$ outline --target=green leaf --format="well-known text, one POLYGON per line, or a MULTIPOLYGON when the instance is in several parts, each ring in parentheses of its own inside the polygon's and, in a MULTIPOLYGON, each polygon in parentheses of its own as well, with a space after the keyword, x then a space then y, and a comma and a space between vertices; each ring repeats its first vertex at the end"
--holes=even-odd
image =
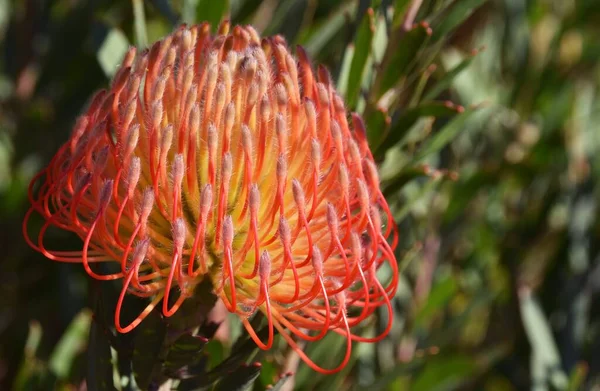
POLYGON ((205 346, 198 362, 195 367, 188 367, 183 370, 180 370, 176 377, 183 379, 180 383, 179 391, 201 390, 210 388, 211 390, 214 385, 221 377, 226 376, 228 372, 216 373, 212 371, 206 372, 212 364, 211 361, 221 361, 224 354, 221 342, 216 340, 211 340, 205 346))
POLYGON ((219 381, 216 386, 215 391, 247 391, 252 389, 255 381, 260 374, 261 367, 260 363, 255 363, 251 365, 243 365, 238 368, 219 381))
POLYGON ((286 0, 288 1, 275 2, 276 7, 273 12, 269 17, 268 25, 266 27, 263 32, 263 36, 269 36, 274 35, 280 33, 283 28, 284 30, 284 23, 296 7, 301 4, 302 0, 286 0))
POLYGON ((324 22, 319 25, 312 33, 304 45, 307 52, 312 56, 314 56, 323 50, 327 44, 332 40, 347 23, 346 15, 355 11, 356 7, 356 0, 347 2, 336 11, 324 22))
MULTIPOLYGON (((206 374, 202 376, 186 379, 181 382, 181 390, 199 390, 210 386, 230 373, 245 365, 255 353, 258 348, 252 338, 247 337, 242 341, 236 342, 229 356, 206 374)), ((213 359, 211 349, 216 346, 222 346, 218 341, 212 340, 206 345, 205 349, 213 359)), ((268 327, 264 327, 257 332, 259 338, 264 339, 268 334, 268 327)))
POLYGON ((553 337, 551 328, 540 306, 527 288, 522 288, 519 294, 520 309, 523 325, 530 344, 532 348, 531 373, 533 384, 544 384, 551 383, 555 389, 566 389, 568 385, 568 379, 565 373, 561 369, 561 362, 559 353, 553 337))
POLYGON ((402 208, 396 212, 394 212, 394 218, 397 220, 401 220, 412 211, 413 211, 418 203, 424 199, 427 199, 427 196, 434 193, 431 193, 442 183, 441 178, 430 179, 404 202, 402 204, 402 208))
POLYGON ((441 18, 441 22, 434 27, 432 39, 436 41, 442 38, 446 38, 453 30, 459 26, 479 7, 484 4, 487 0, 464 0, 462 1, 455 1, 449 12, 442 13, 441 18))
POLYGON ((110 343, 106 333, 109 330, 104 330, 98 322, 94 320, 91 324, 88 342, 87 359, 86 386, 89 391, 97 391, 114 390, 113 377, 113 368, 110 343))
POLYGON ((468 379, 476 370, 475 362, 470 358, 466 356, 457 355, 453 355, 449 357, 443 357, 433 358, 429 360, 424 368, 411 386, 411 390, 418 391, 442 391, 452 389, 458 389, 458 386, 468 379))
POLYGON ((262 0, 230 0, 231 2, 230 12, 231 14, 233 24, 241 24, 250 23, 257 10, 261 7, 262 0))
POLYGON ((390 39, 380 68, 381 70, 375 85, 376 99, 378 99, 390 89, 396 86, 406 76, 418 57, 418 53, 425 43, 432 31, 426 26, 422 25, 418 25, 406 32, 400 28, 396 29, 390 39))
POLYGON ((135 38, 136 46, 140 48, 144 48, 148 46, 148 39, 147 34, 145 13, 144 8, 144 4, 143 0, 132 0, 133 5, 134 23, 135 38))
POLYGON ((150 384, 160 373, 160 356, 163 348, 167 330, 166 325, 161 316, 159 310, 153 310, 137 328, 133 343, 133 347, 132 367, 135 380, 138 386, 142 389, 147 389, 150 384))
POLYGON ((205 21, 211 23, 211 30, 215 33, 221 21, 229 18, 230 6, 230 0, 221 0, 217 1, 213 0, 196 0, 195 22, 198 23, 205 21))
POLYGON ((59 341, 51 355, 49 361, 49 367, 58 379, 64 379, 68 377, 72 365, 75 358, 84 348, 86 344, 91 320, 91 312, 88 310, 83 310, 73 320, 59 341))
POLYGON ((459 107, 441 102, 427 102, 408 110, 400 115, 399 118, 393 121, 389 131, 385 136, 381 138, 379 143, 374 144, 375 155, 382 158, 386 151, 403 139, 419 119, 423 117, 444 117, 456 115, 460 109, 459 107))
POLYGON ((25 357, 31 359, 35 358, 37 350, 41 341, 43 332, 42 333, 42 328, 40 323, 36 321, 31 321, 29 327, 29 333, 26 342, 24 352, 25 357))
POLYGON ((276 383, 271 386, 272 387, 267 389, 270 391, 281 391, 281 390, 288 379, 292 376, 294 376, 290 373, 287 373, 283 375, 282 376, 276 383))
MULTIPOLYGON (((248 361, 251 355, 253 355, 258 348, 256 344, 252 338, 248 337, 242 342, 236 342, 229 357, 214 368, 210 373, 218 373, 223 374, 235 369, 248 361)), ((262 341, 268 336, 268 327, 266 326, 257 331, 257 335, 262 341)))
POLYGON ((457 76, 471 64, 477 52, 473 52, 472 54, 467 57, 452 69, 448 71, 428 90, 423 99, 428 100, 435 99, 438 95, 451 86, 452 83, 457 76))
POLYGON ((170 335, 172 341, 180 336, 181 334, 188 333, 197 327, 205 324, 207 315, 214 306, 217 299, 213 292, 212 285, 209 278, 204 278, 196 287, 193 295, 186 299, 176 313, 168 319, 170 335))
MULTIPOLYGON (((409 101, 406 107, 413 108, 417 106, 422 100, 423 93, 429 83, 432 74, 436 68, 435 64, 430 64, 426 69, 415 76, 418 76, 418 80, 415 86, 410 88, 412 91, 406 96, 410 95, 409 101)), ((432 60, 428 61, 425 61, 428 65, 432 60)))
POLYGON ((4 40, 7 26, 10 20, 10 16, 12 11, 11 8, 11 2, 8 0, 0 0, 0 40, 4 40))
MULTIPOLYGON (((208 341, 205 337, 194 336, 190 334, 184 334, 175 341, 173 345, 169 347, 163 366, 165 372, 169 374, 175 374, 183 368, 192 368, 201 362, 204 358, 202 351, 208 341)), ((196 374, 190 373, 186 375, 194 375, 196 374)))
POLYGON ((456 292, 458 288, 455 279, 451 276, 448 275, 440 281, 435 282, 423 306, 418 311, 414 319, 415 328, 420 328, 424 327, 426 322, 430 320, 432 316, 444 307, 456 292))
MULTIPOLYGON (((258 381, 261 386, 266 386, 271 385, 274 379, 279 379, 279 375, 281 368, 280 364, 271 360, 264 360, 260 362, 262 366, 260 375, 258 381)), ((255 361, 258 361, 258 354, 256 359, 255 357, 255 361)))
POLYGON ((466 121, 477 111, 474 109, 467 109, 451 121, 439 131, 427 140, 414 157, 413 161, 415 164, 431 154, 439 151, 455 138, 465 127, 466 121))
MULTIPOLYGON (((314 363, 325 368, 333 368, 338 366, 345 354, 346 340, 345 338, 335 333, 328 333, 324 338, 316 343, 311 343, 307 344, 305 351, 314 363)), ((295 375, 295 388, 302 390, 311 390, 319 388, 318 384, 321 380, 315 373, 313 369, 305 365, 300 365, 295 375)))
MULTIPOLYGON (((441 182, 440 178, 436 179, 431 179, 425 183, 422 187, 402 203, 402 207, 398 211, 394 212, 394 218, 398 221, 402 220, 407 214, 411 212, 417 203, 437 188, 441 182)), ((420 167, 416 169, 405 170, 397 177, 385 188, 384 195, 390 195, 402 188, 407 182, 420 176, 426 176, 428 175, 423 167, 420 167)))
POLYGON ((375 29, 374 12, 370 7, 364 15, 357 31, 354 43, 354 52, 348 76, 346 98, 348 107, 353 108, 356 106, 364 76, 368 58, 371 52, 371 47, 375 29))
POLYGON ((112 78, 117 70, 130 45, 128 40, 124 33, 118 29, 114 28, 109 31, 96 56, 100 66, 108 78, 112 78))
POLYGON ((346 48, 342 62, 337 84, 337 90, 341 96, 346 96, 347 91, 348 87, 348 82, 350 70, 351 65, 354 54, 354 44, 349 44, 346 48))
POLYGON ((41 341, 43 332, 40 323, 36 321, 31 321, 29 325, 29 330, 23 354, 23 359, 13 385, 13 389, 18 390, 27 390, 31 383, 36 381, 39 376, 40 378, 43 371, 41 367, 41 363, 37 360, 36 355, 39 345, 41 341))
POLYGON ((366 387, 362 387, 356 386, 351 389, 357 391, 361 390, 378 391, 389 390, 391 384, 395 382, 400 377, 417 372, 423 365, 423 359, 419 360, 414 360, 409 362, 396 364, 393 369, 378 377, 373 383, 366 387))
POLYGON ((394 14, 393 21, 393 25, 394 27, 398 27, 402 24, 404 20, 403 20, 409 5, 412 2, 409 0, 395 0, 393 4, 394 14))
POLYGON ((571 373, 569 380, 569 385, 566 391, 576 391, 582 389, 587 376, 589 371, 589 366, 585 363, 581 362, 576 364, 571 373))
POLYGON ((381 109, 377 109, 372 111, 366 116, 366 120, 367 138, 369 140, 369 144, 374 146, 383 143, 383 140, 389 132, 391 120, 386 110, 381 109))
POLYGON ((209 359, 208 364, 209 369, 215 368, 226 359, 226 352, 222 342, 218 340, 214 339, 209 341, 204 349, 209 359))

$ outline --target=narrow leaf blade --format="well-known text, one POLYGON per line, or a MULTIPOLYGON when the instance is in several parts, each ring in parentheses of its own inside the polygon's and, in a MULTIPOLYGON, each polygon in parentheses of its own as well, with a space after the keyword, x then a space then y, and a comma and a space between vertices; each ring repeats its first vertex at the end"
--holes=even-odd
POLYGON ((97 321, 92 321, 90 331, 88 342, 86 382, 88 391, 99 391, 114 390, 115 388, 112 382, 113 369, 110 345, 109 339, 102 328, 97 321))
POLYGON ((352 108, 356 106, 358 99, 367 61, 371 51, 371 46, 375 31, 374 13, 372 8, 369 8, 363 17, 358 29, 354 43, 354 55, 353 55, 347 82, 347 105, 352 108))
POLYGON ((222 0, 218 1, 212 0, 199 0, 197 4, 196 13, 196 22, 201 22, 205 21, 211 23, 211 28, 214 32, 217 28, 221 21, 229 17, 230 7, 230 0, 222 0))

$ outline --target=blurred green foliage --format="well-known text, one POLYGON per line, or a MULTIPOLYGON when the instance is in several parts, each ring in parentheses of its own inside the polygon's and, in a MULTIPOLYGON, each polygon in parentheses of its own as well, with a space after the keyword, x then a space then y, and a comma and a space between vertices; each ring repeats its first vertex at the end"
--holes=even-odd
MULTIPOLYGON (((600 168, 600 45, 600 3, 594 0, 345 0, 270 0, 34 1, 0 0, 0 250, 0 389, 78 389, 87 377, 89 390, 151 388, 151 381, 201 371, 203 382, 183 380, 168 383, 181 389, 262 389, 273 384, 273 389, 374 390, 572 390, 600 388, 600 223, 598 215, 600 168), (232 320, 230 342, 191 336, 177 321, 167 327, 151 316, 139 332, 145 343, 136 342, 136 336, 114 337, 104 316, 104 292, 77 267, 53 263, 27 248, 20 233, 30 179, 68 137, 71 126, 93 92, 107 84, 129 44, 145 45, 166 35, 181 22, 211 21, 214 27, 224 16, 236 23, 251 23, 264 34, 282 34, 290 44, 302 44, 316 62, 326 64, 349 106, 365 118, 370 143, 380 166, 382 187, 402 233, 397 255, 401 270, 393 333, 381 343, 357 345, 350 363, 339 375, 316 376, 280 343, 270 353, 258 352, 232 320)), ((326 362, 343 349, 343 341, 333 334, 306 349, 317 362, 326 362)), ((51 232, 56 249, 76 246, 77 239, 60 232, 51 232)), ((363 332, 374 333, 387 315, 384 310, 363 332)), ((211 338, 216 328, 206 321, 201 335, 211 338)))

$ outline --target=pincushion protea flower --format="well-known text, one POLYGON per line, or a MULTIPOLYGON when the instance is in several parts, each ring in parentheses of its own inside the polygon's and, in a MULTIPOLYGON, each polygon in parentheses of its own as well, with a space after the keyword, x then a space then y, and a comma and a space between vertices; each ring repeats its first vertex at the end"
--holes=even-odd
POLYGON ((298 47, 296 60, 289 52, 282 37, 262 39, 252 27, 235 27, 230 34, 228 23, 222 23, 216 36, 210 36, 209 24, 180 28, 142 53, 130 48, 108 91, 97 92, 85 114, 80 117, 69 140, 31 184, 29 194, 32 205, 23 224, 29 245, 54 261, 82 263, 88 275, 99 280, 122 279, 123 285, 115 313, 116 330, 129 333, 159 304, 165 317, 171 316, 204 278, 210 278, 216 292, 230 311, 239 315, 247 331, 261 349, 270 349, 276 329, 310 367, 326 374, 340 370, 348 361, 353 341, 377 342, 389 332, 392 318, 390 300, 397 286, 397 267, 393 251, 398 237, 391 214, 379 188, 377 170, 367 143, 363 123, 356 113, 349 117, 324 67, 314 73, 304 51, 298 47), (347 338, 346 356, 335 369, 321 369, 302 352, 295 340, 317 341, 330 330, 347 338), (83 241, 82 251, 57 251, 47 248, 43 238, 50 225, 76 233, 83 241), (390 312, 386 329, 376 338, 363 338, 350 331, 382 305, 390 312), (126 293, 151 298, 147 308, 128 325, 121 324, 120 313, 126 293), (262 342, 247 319, 259 309, 267 316, 269 334, 262 342), (35 238, 27 235, 27 222, 34 211, 46 221, 35 238), (377 269, 387 262, 393 277, 386 287, 378 280, 377 269), (113 263, 113 273, 101 273, 96 263, 113 263))

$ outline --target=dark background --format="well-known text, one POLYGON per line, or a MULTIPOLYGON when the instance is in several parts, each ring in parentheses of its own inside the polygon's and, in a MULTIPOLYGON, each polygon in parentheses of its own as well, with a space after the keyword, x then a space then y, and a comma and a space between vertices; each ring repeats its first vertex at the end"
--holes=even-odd
MULTIPOLYGON (((397 255, 404 275, 396 302, 396 325, 391 337, 376 346, 359 347, 347 371, 326 378, 313 375, 306 367, 293 368, 297 389, 389 389, 442 390, 457 389, 524 390, 538 385, 542 389, 600 389, 600 273, 598 204, 600 188, 600 96, 600 3, 594 0, 580 1, 543 0, 423 1, 415 21, 429 21, 434 32, 414 61, 398 69, 397 90, 401 98, 387 111, 395 132, 407 123, 417 132, 399 140, 376 133, 369 135, 374 151, 377 144, 383 189, 400 226, 402 241, 397 255), (467 115, 434 111, 427 102, 449 100, 466 108, 467 115), (416 122, 403 122, 410 107, 423 107, 416 122), (441 38, 435 34, 454 22, 453 28, 441 38), (453 67, 466 60, 462 73, 453 67), (472 59, 472 49, 485 48, 472 59), (471 10, 462 17, 461 7, 471 10)), ((391 7, 405 10, 410 1, 230 0, 223 7, 203 1, 155 1, 0 0, 0 388, 33 389, 28 380, 36 376, 52 378, 56 389, 79 389, 84 375, 82 360, 89 320, 91 282, 80 266, 54 263, 29 248, 22 238, 21 221, 28 207, 27 187, 34 173, 42 168, 67 138, 75 120, 95 90, 106 87, 125 46, 160 39, 182 21, 217 20, 228 11, 233 23, 252 23, 264 35, 283 34, 290 44, 302 43, 315 61, 327 65, 335 80, 349 80, 343 64, 349 45, 355 43, 356 53, 366 50, 356 40, 366 8, 374 6, 377 28, 384 36, 398 27, 385 18, 391 7), (143 6, 145 24, 135 26, 141 15, 134 12, 136 3, 143 6)), ((374 94, 367 73, 358 74, 367 81, 349 104, 377 124, 371 105, 374 94), (361 96, 368 104, 355 106, 361 96)), ((275 374, 288 364, 282 344, 265 363, 256 389, 271 383, 275 374)), ((78 240, 63 232, 50 231, 48 242, 58 249, 77 249, 78 240)), ((340 348, 337 340, 328 339, 309 348, 316 359, 340 348)), ((409 52, 412 34, 400 36, 397 50, 409 52)), ((377 61, 365 68, 380 69, 377 61)))

